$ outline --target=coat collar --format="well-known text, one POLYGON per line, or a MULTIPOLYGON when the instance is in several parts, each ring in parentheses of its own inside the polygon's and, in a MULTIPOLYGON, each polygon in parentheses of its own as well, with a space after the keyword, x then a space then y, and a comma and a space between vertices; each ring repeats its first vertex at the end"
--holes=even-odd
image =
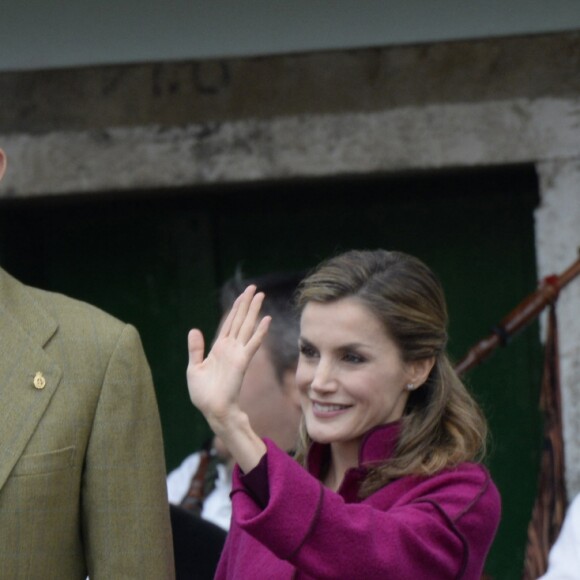
POLYGON ((43 348, 58 328, 58 323, 33 297, 31 289, 11 276, 0 267, 0 305, 1 321, 10 320, 25 331, 30 336, 30 340, 43 348))
MULTIPOLYGON (((392 457, 395 451, 401 428, 401 422, 398 421, 378 426, 368 431, 363 437, 359 452, 359 466, 347 470, 338 492, 348 504, 361 501, 359 494, 360 487, 366 476, 370 467, 383 462, 392 457)), ((311 447, 308 457, 309 472, 319 479, 330 459, 330 444, 323 445, 314 443, 311 447)))
MULTIPOLYGON (((359 452, 359 467, 363 467, 382 462, 390 458, 394 453, 399 437, 401 426, 400 420, 386 424, 377 426, 370 430, 364 435, 359 452)), ((321 467, 327 463, 330 456, 330 444, 321 444, 314 442, 311 446, 308 455, 308 470, 317 477, 319 476, 321 467)))
POLYGON ((0 488, 2 487, 22 453, 43 415, 62 377, 62 370, 44 349, 48 342, 57 332, 58 324, 36 299, 34 292, 0 269, 0 488), (38 372, 44 380, 43 388, 35 388, 34 381, 38 372))

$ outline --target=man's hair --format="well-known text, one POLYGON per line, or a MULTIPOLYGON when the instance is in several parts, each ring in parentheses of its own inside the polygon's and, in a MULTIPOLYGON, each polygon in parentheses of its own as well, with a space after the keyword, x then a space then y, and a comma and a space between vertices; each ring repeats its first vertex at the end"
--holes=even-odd
POLYGON ((264 344, 268 350, 278 379, 281 383, 286 371, 294 372, 298 362, 299 315, 294 304, 294 296, 297 288, 303 277, 303 273, 295 272, 276 272, 249 278, 244 278, 239 268, 235 275, 224 283, 220 292, 220 306, 224 314, 230 310, 235 300, 249 284, 256 285, 258 291, 263 292, 265 296, 261 310, 262 316, 271 316, 272 318, 264 344))

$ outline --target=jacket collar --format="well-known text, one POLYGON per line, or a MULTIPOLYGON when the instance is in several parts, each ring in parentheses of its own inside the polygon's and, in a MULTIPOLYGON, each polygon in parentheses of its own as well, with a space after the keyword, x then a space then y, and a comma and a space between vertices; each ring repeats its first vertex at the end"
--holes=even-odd
MULTIPOLYGON (((393 456, 400 434, 401 424, 401 420, 377 426, 368 431, 363 437, 359 451, 359 467, 367 467, 373 464, 380 463, 388 459, 393 456)), ((309 450, 307 463, 309 472, 318 478, 323 465, 327 464, 330 456, 330 444, 321 444, 314 442, 309 450)))
POLYGON ((19 282, 0 269, 0 489, 2 488, 33 434, 62 378, 62 370, 44 348, 57 331, 58 325, 56 321, 36 298, 41 296, 19 282), (43 378, 41 386, 34 383, 37 375, 43 378))
POLYGON ((40 347, 44 347, 57 330, 58 323, 34 298, 29 288, 11 276, 0 267, 0 317, 4 322, 9 320, 18 326, 29 336, 31 341, 40 347))

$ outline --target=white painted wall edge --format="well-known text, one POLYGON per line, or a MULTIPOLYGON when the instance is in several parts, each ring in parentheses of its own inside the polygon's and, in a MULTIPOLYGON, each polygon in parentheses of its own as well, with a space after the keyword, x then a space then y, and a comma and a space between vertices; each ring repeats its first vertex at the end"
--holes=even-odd
POLYGON ((0 140, 9 160, 8 170, 0 190, 0 197, 25 197, 39 195, 196 186, 205 184, 313 177, 342 174, 353 174, 544 161, 580 156, 580 98, 499 101, 470 104, 451 104, 401 108, 382 112, 292 117, 198 125, 170 129, 153 126, 114 128, 96 132, 53 132, 46 134, 0 134, 0 140))

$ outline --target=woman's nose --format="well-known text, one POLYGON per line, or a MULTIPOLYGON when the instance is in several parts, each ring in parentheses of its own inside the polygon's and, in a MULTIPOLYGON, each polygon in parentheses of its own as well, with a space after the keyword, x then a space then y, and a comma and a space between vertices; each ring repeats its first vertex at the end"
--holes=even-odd
POLYGON ((336 388, 336 384, 333 371, 332 364, 328 361, 321 359, 317 364, 311 384, 311 389, 318 391, 331 391, 336 388))

